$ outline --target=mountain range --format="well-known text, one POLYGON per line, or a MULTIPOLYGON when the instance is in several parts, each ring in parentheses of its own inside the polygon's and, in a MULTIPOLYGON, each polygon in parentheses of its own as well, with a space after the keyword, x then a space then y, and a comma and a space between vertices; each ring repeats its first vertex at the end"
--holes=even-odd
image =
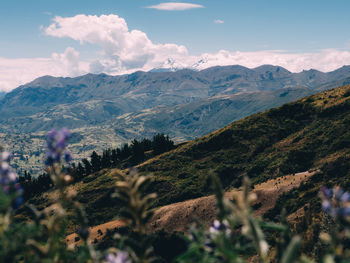
POLYGON ((137 72, 129 75, 117 76, 109 76, 104 74, 96 75, 90 74, 75 78, 58 78, 47 76, 39 78, 8 93, 0 99, 0 109, 2 113, 0 117, 0 131, 6 132, 7 127, 13 132, 34 132, 57 126, 67 126, 72 128, 101 123, 113 117, 132 112, 136 112, 159 106, 173 106, 210 98, 217 96, 230 95, 253 92, 271 91, 288 87, 300 87, 315 88, 323 84, 336 81, 350 76, 350 66, 346 66, 334 71, 327 73, 311 70, 298 73, 292 73, 281 67, 266 65, 254 69, 250 69, 240 66, 215 67, 199 71, 194 71, 186 69, 174 72, 137 72), (43 117, 45 125, 32 123, 43 117), (17 129, 13 128, 13 123, 17 123, 17 129))
POLYGON ((68 127, 76 136, 71 148, 77 159, 88 156, 92 150, 100 151, 106 148, 115 147, 134 138, 150 137, 159 132, 169 134, 171 138, 179 142, 199 137, 244 117, 303 97, 314 93, 350 83, 350 66, 346 66, 331 72, 325 73, 315 70, 311 70, 293 73, 281 67, 266 65, 251 69, 236 65, 237 66, 214 67, 199 71, 185 69, 172 72, 137 72, 128 75, 116 76, 89 74, 74 78, 60 78, 45 76, 19 87, 0 98, 0 144, 22 156, 26 155, 30 161, 29 169, 40 170, 37 164, 42 157, 40 153, 43 143, 45 133, 52 128, 68 127))

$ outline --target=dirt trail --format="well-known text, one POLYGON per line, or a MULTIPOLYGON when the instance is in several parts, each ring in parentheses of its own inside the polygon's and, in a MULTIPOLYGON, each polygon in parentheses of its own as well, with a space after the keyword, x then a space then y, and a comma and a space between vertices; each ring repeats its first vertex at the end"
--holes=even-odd
MULTIPOLYGON (((160 230, 171 232, 178 231, 185 232, 192 223, 199 222, 209 226, 216 216, 216 204, 215 196, 211 195, 168 205, 157 209, 148 226, 148 232, 154 232, 160 230)), ((294 188, 299 186, 301 182, 305 181, 315 172, 303 172, 292 175, 288 175, 273 179, 255 186, 253 190, 257 195, 257 200, 256 204, 258 207, 254 212, 257 216, 261 216, 270 209, 273 208, 279 196, 284 193, 294 188)), ((120 220, 116 220, 90 228, 90 242, 98 242, 103 239, 107 231, 124 226, 124 222, 120 220)), ((67 244, 78 244, 82 242, 77 240, 77 234, 72 234, 66 237, 67 244)), ((235 195, 241 190, 235 189, 225 193, 225 198, 234 199, 235 195)))

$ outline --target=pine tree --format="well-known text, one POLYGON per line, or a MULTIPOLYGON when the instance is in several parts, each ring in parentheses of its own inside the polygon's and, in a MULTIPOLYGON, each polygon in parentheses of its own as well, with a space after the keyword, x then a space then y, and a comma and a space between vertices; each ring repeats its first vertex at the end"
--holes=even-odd
POLYGON ((103 150, 103 154, 101 160, 101 168, 107 168, 111 167, 112 162, 111 159, 111 151, 112 150, 108 149, 104 151, 103 150))
POLYGON ((132 154, 131 159, 131 164, 134 165, 135 165, 141 162, 145 159, 144 148, 143 144, 138 141, 135 139, 134 139, 131 144, 131 150, 132 154))
POLYGON ((91 155, 91 164, 93 172, 97 172, 97 171, 101 170, 102 166, 101 168, 101 158, 94 150, 91 155))
POLYGON ((91 163, 85 158, 82 160, 83 166, 84 164, 84 168, 86 175, 92 174, 91 173, 93 172, 91 163))
POLYGON ((153 137, 152 147, 153 145, 153 153, 154 155, 158 155, 162 153, 166 152, 174 148, 174 142, 169 139, 169 136, 165 136, 164 134, 158 134, 153 137))

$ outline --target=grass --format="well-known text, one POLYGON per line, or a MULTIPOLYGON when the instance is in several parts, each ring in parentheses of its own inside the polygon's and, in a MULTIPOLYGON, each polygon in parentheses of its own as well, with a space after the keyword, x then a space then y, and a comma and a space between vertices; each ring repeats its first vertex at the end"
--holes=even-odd
POLYGON ((238 186, 243 176, 248 175, 256 184, 281 175, 305 171, 319 168, 330 160, 349 155, 350 130, 348 129, 350 122, 350 101, 348 97, 350 86, 346 86, 302 99, 262 113, 256 114, 233 123, 226 127, 194 141, 189 142, 176 150, 163 155, 140 166, 139 170, 143 173, 152 172, 156 181, 171 185, 166 193, 159 194, 158 206, 172 202, 179 201, 209 194, 212 190, 206 183, 206 176, 211 172, 218 174, 223 184, 228 188, 238 186), (327 104, 322 103, 327 97, 327 104))
MULTIPOLYGON (((202 196, 212 194, 211 184, 207 179, 209 173, 214 173, 218 175, 222 183, 227 189, 239 186, 244 175, 248 175, 252 180, 256 184, 288 174, 306 171, 312 169, 322 168, 322 176, 314 175, 314 185, 303 185, 301 189, 294 190, 288 197, 291 201, 285 202, 287 198, 283 197, 272 214, 285 205, 290 213, 294 212, 306 203, 317 199, 315 187, 328 182, 337 183, 346 187, 350 186, 348 162, 350 154, 350 86, 345 86, 302 99, 240 120, 198 139, 184 144, 173 150, 145 162, 137 167, 140 172, 153 175, 154 180, 150 187, 150 191, 156 191, 158 195, 156 206, 161 206, 202 196), (337 176, 332 177, 335 172, 337 176)), ((101 224, 119 216, 120 207, 110 196, 119 171, 106 169, 88 177, 74 186, 77 192, 77 199, 85 204, 91 225, 101 224)))

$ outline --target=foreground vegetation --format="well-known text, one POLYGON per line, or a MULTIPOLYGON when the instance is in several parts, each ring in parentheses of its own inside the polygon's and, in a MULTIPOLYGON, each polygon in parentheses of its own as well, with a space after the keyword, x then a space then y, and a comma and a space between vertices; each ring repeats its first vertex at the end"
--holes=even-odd
MULTIPOLYGON (((29 206, 34 216, 34 220, 24 223, 17 223, 14 219, 14 211, 21 205, 23 192, 18 182, 18 178, 9 165, 10 155, 4 151, 1 155, 0 224, 0 262, 107 262, 111 263, 132 262, 167 262, 154 249, 152 243, 155 239, 146 234, 146 224, 153 214, 153 204, 158 195, 154 193, 145 194, 144 190, 150 182, 151 178, 147 176, 141 176, 132 172, 127 176, 120 176, 115 186, 114 196, 122 206, 122 216, 125 222, 126 228, 115 235, 111 247, 97 250, 89 240, 88 218, 82 205, 76 201, 76 192, 66 187, 72 182, 72 177, 66 173, 70 160, 70 154, 65 149, 69 134, 65 129, 58 132, 52 131, 48 134, 45 164, 49 175, 58 192, 55 203, 40 211, 33 206, 29 206), (78 218, 80 223, 77 233, 84 244, 78 247, 69 247, 65 242, 67 219, 69 213, 78 218)), ((249 180, 245 178, 242 193, 234 202, 230 202, 224 198, 223 191, 220 181, 214 176, 209 177, 216 195, 218 211, 217 218, 208 231, 200 225, 190 228, 183 254, 175 257, 174 262, 247 262, 252 260, 258 262, 279 262, 283 263, 300 262, 314 262, 300 253, 301 239, 298 235, 293 237, 287 225, 262 221, 252 215, 251 205, 257 197, 249 192, 250 186, 249 180), (274 233, 272 247, 263 230, 274 233)), ((328 189, 324 187, 321 192, 323 211, 330 221, 338 223, 330 229, 329 233, 319 231, 320 241, 327 247, 322 254, 322 262, 348 262, 350 258, 349 238, 350 194, 339 188, 328 189)))

